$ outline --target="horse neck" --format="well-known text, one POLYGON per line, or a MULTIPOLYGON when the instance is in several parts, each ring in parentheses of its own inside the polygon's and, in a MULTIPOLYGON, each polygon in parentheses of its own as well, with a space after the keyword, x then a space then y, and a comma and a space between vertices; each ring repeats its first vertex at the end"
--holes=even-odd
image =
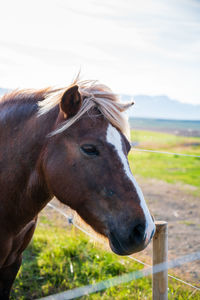
POLYGON ((13 228, 15 227, 17 231, 31 221, 47 203, 51 199, 51 195, 46 185, 44 177, 41 171, 42 154, 45 149, 45 145, 47 141, 47 135, 53 130, 58 114, 58 107, 56 107, 43 116, 37 117, 36 113, 34 113, 23 120, 20 120, 20 124, 16 128, 12 128, 12 123, 8 119, 8 131, 6 136, 4 131, 4 143, 5 155, 7 162, 4 168, 4 176, 0 174, 0 187, 5 187, 4 197, 6 200, 3 199, 3 195, 1 201, 6 201, 7 210, 6 214, 8 217, 12 216, 13 222, 13 228))
POLYGON ((48 203, 52 196, 46 184, 42 168, 42 162, 43 154, 45 150, 48 139, 47 135, 53 130, 58 116, 58 111, 59 113, 58 107, 56 107, 43 116, 33 118, 29 125, 32 129, 33 134, 29 138, 27 142, 27 152, 30 148, 29 158, 27 162, 27 167, 30 168, 28 165, 30 161, 34 162, 29 170, 29 177, 27 182, 26 193, 25 198, 29 200, 29 204, 23 203, 23 207, 27 207, 27 211, 26 215, 29 215, 29 220, 34 215, 38 214, 44 206, 48 203))

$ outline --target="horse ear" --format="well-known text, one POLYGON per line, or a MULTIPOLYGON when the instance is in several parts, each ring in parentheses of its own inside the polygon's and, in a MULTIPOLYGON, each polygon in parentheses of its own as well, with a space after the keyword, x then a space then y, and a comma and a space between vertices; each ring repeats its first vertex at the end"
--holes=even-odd
POLYGON ((63 95, 60 103, 60 107, 64 114, 65 118, 73 117, 79 110, 81 106, 82 100, 82 98, 78 90, 78 86, 77 85, 73 85, 73 86, 67 89, 63 95))

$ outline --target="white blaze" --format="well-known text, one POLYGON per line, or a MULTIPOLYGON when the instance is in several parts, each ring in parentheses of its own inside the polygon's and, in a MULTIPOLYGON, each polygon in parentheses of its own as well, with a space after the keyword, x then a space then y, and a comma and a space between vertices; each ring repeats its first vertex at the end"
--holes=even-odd
POLYGON ((153 223, 152 218, 148 209, 142 192, 141 189, 137 183, 130 170, 129 164, 127 159, 123 151, 121 137, 119 133, 116 128, 109 124, 107 130, 107 134, 106 136, 107 142, 113 145, 121 161, 126 175, 130 180, 133 184, 140 199, 140 204, 145 216, 146 220, 146 225, 147 241, 150 237, 152 232, 155 228, 155 224, 153 223))

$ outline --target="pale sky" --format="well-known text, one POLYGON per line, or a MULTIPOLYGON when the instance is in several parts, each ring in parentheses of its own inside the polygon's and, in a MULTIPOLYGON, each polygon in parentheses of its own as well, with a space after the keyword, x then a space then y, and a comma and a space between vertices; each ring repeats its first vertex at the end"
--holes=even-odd
POLYGON ((83 0, 16 0, 5 0, 0 3, 0 87, 13 88, 36 87, 44 87, 48 85, 69 85, 81 67, 83 79, 97 79, 111 87, 115 92, 136 95, 140 94, 153 95, 166 95, 174 99, 185 102, 200 104, 200 0, 83 0))

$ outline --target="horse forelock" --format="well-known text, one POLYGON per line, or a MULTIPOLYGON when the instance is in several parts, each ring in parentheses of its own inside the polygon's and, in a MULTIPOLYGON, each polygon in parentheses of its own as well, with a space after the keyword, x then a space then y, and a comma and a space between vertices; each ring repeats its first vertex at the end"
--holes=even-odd
MULTIPOLYGON (((62 132, 66 130, 77 121, 86 113, 90 111, 93 108, 97 108, 104 117, 114 126, 118 129, 126 136, 129 138, 130 132, 128 122, 126 117, 124 113, 127 109, 133 105, 133 102, 128 103, 124 103, 120 102, 118 96, 111 91, 110 88, 105 85, 99 83, 98 81, 90 80, 81 81, 77 78, 72 84, 71 86, 78 85, 80 94, 81 94, 83 100, 82 105, 80 109, 76 115, 60 124, 60 126, 49 135, 52 136, 62 132)), ((66 89, 67 88, 62 88, 56 90, 48 91, 44 100, 39 102, 39 106, 40 108, 38 114, 39 116, 47 113, 54 107, 59 104, 66 89)))

